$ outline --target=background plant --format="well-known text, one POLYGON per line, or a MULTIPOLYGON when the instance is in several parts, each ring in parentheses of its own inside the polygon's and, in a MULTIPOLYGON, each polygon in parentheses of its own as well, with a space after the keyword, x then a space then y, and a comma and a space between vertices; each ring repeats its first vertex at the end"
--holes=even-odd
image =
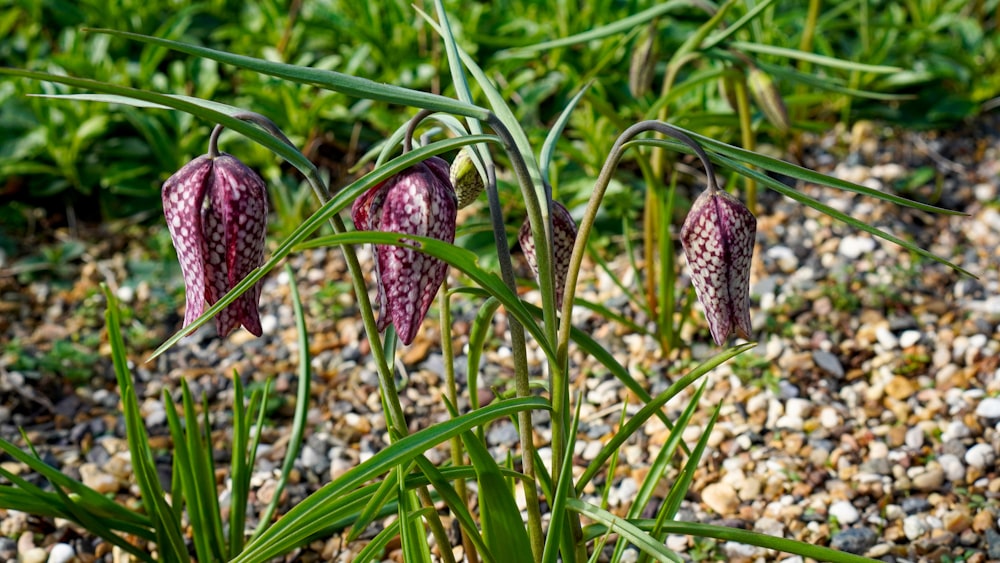
MULTIPOLYGON (((236 533, 227 538, 215 531, 195 544, 199 559, 265 560, 339 528, 360 528, 383 511, 394 511, 399 519, 372 542, 371 553, 399 534, 409 561, 429 559, 424 525, 434 528, 436 517, 428 502, 440 498, 460 523, 476 552, 489 561, 524 555, 517 550, 531 544, 536 559, 581 559, 611 531, 659 561, 677 557, 662 546, 663 533, 680 533, 742 541, 832 560, 857 559, 777 538, 673 520, 711 428, 686 459, 684 468, 653 520, 638 519, 650 498, 651 476, 625 521, 609 513, 603 500, 583 498, 579 491, 602 471, 614 472, 617 447, 664 404, 714 366, 748 348, 734 347, 692 370, 665 392, 651 398, 612 357, 568 325, 569 302, 559 325, 550 268, 540 259, 540 309, 527 306, 510 287, 510 260, 503 255, 508 242, 501 234, 495 259, 504 272, 503 281, 474 254, 437 241, 419 240, 422 250, 446 260, 464 275, 453 294, 496 300, 548 355, 548 399, 529 395, 533 382, 520 377, 515 386, 518 397, 473 410, 411 436, 396 412, 390 364, 393 336, 387 336, 387 355, 373 326, 363 279, 356 270, 353 279, 376 356, 393 445, 287 512, 273 528, 259 531, 244 547, 236 533), (577 423, 568 384, 574 375, 565 357, 570 339, 595 357, 645 401, 640 414, 624 422, 618 439, 608 444, 580 478, 572 478, 570 458, 577 423), (531 439, 524 441, 521 464, 506 468, 489 457, 475 433, 497 417, 516 416, 524 432, 525 417, 517 415, 532 409, 550 411, 555 431, 553 472, 548 472, 535 458, 531 439), (543 539, 538 514, 530 514, 525 528, 504 480, 513 479, 534 498, 536 484, 555 515, 543 539), (430 446, 451 439, 458 454, 451 467, 435 468, 421 454, 430 446), (479 506, 491 509, 469 512, 460 483, 474 479, 479 483, 479 506), (594 523, 584 527, 578 515, 594 523), (377 477, 382 484, 364 485, 377 477)), ((399 157, 391 158, 326 200, 324 179, 310 160, 273 136, 230 117, 234 109, 187 98, 168 97, 150 90, 130 90, 108 81, 90 81, 24 70, 3 70, 8 75, 55 82, 119 97, 89 97, 85 99, 133 105, 137 100, 175 108, 211 123, 216 122, 278 154, 298 169, 322 197, 317 211, 288 233, 267 263, 194 324, 203 323, 299 247, 337 245, 344 248, 351 266, 351 245, 363 243, 406 244, 393 235, 345 231, 338 214, 361 192, 431 154, 451 154, 461 146, 476 145, 487 173, 491 170, 488 146, 503 146, 509 166, 519 173, 500 188, 490 209, 503 234, 505 211, 527 209, 540 247, 546 247, 544 223, 549 203, 545 179, 560 193, 559 166, 535 157, 537 147, 519 121, 532 119, 507 105, 504 87, 494 88, 486 72, 458 49, 439 4, 436 36, 447 53, 457 100, 365 82, 315 66, 284 65, 272 60, 241 58, 188 43, 133 36, 148 47, 173 49, 267 75, 299 85, 307 91, 329 89, 343 94, 363 94, 377 100, 448 111, 465 118, 474 135, 434 142, 399 157), (473 104, 472 90, 464 86, 463 65, 491 109, 473 104), (329 222, 334 235, 309 239, 329 222), (496 134, 478 135, 483 128, 496 134)), ((813 173, 691 132, 718 165, 870 232, 875 231, 756 171, 753 167, 932 211, 940 210, 813 173)), ((660 151, 690 151, 690 147, 664 140, 619 138, 607 163, 599 163, 598 194, 581 220, 594 226, 604 194, 621 159, 646 145, 660 151)), ((147 507, 152 519, 131 522, 162 546, 173 545, 179 558, 187 552, 171 518, 177 518, 176 505, 147 507)), ((73 497, 56 493, 41 501, 43 491, 13 492, 6 493, 48 515, 74 514, 73 497)), ((654 475, 660 475, 680 446, 680 435, 698 402, 696 391, 682 416, 673 421, 672 443, 657 460, 654 475)), ((188 505, 207 522, 216 522, 209 492, 186 497, 207 506, 188 505)), ((190 433, 174 437, 193 453, 204 445, 190 434, 193 409, 185 409, 190 433)), ((541 154, 561 154, 557 134, 541 140, 541 154)), ((190 483, 181 487, 190 493, 204 466, 186 469, 190 483)), ((49 471, 51 480, 83 497, 87 494, 49 471)), ((141 460, 141 429, 132 427, 136 459, 141 460)), ((928 254, 885 233, 875 232, 919 253, 928 254)), ((154 487, 144 490, 144 498, 159 498, 154 487)), ((290 135, 300 142, 311 137, 300 132, 290 135)), ((128 381, 122 375, 122 395, 128 394, 128 381)), ((505 92, 513 99, 523 99, 517 90, 505 92)), ((389 142, 385 155, 394 156, 395 147, 389 142)), ((179 333, 160 348, 176 344, 179 333)), ((136 516, 119 514, 123 522, 136 516)))

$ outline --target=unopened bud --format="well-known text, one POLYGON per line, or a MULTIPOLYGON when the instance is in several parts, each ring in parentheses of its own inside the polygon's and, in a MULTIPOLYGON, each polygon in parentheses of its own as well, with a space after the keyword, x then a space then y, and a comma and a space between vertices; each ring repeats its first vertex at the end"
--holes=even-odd
POLYGON ((459 210, 469 205, 484 191, 485 185, 483 180, 472 159, 471 150, 467 147, 463 147, 450 166, 450 180, 455 189, 459 210))
POLYGON ((790 125, 787 110, 782 97, 770 76, 758 68, 754 67, 750 69, 748 76, 748 85, 753 98, 768 120, 773 126, 783 133, 788 132, 790 125))
POLYGON ((650 24, 636 42, 636 47, 632 54, 629 71, 629 90, 633 97, 638 98, 645 96, 650 90, 655 71, 655 67, 657 60, 658 35, 655 21, 650 24))

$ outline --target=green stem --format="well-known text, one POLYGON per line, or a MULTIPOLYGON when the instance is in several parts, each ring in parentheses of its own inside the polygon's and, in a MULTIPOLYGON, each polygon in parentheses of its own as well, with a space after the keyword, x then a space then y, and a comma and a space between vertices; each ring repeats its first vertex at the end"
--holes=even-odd
MULTIPOLYGON (((734 91, 737 103, 737 109, 743 148, 749 151, 755 151, 755 138, 752 126, 747 83, 744 75, 742 79, 734 81, 734 91)), ((745 177, 745 194, 746 204, 749 210, 756 215, 757 193, 757 185, 753 178, 745 177)))
MULTIPOLYGON (((458 407, 458 394, 454 366, 454 353, 452 339, 452 319, 448 289, 448 280, 445 279, 439 292, 440 326, 442 352, 446 381, 448 400, 457 409, 458 407)), ((464 459, 461 437, 455 436, 450 440, 452 465, 459 468, 463 463, 464 459)), ((478 563, 478 558, 474 546, 470 540, 467 532, 463 526, 461 530, 462 544, 469 563, 478 563)), ((465 480, 460 479, 455 482, 457 492, 463 505, 468 506, 469 502, 465 480)), ((469 390, 470 394, 475 392, 474 388, 469 390)))
MULTIPOLYGON (((532 553, 536 561, 540 559, 544 545, 544 536, 541 525, 541 512, 537 494, 535 456, 532 421, 529 412, 523 411, 518 413, 518 426, 521 445, 522 469, 526 477, 523 484, 528 516, 528 530, 532 553)), ((503 281, 511 290, 516 290, 516 286, 496 182, 494 165, 490 164, 486 167, 487 176, 486 187, 496 247, 503 281)), ((515 392, 518 397, 530 396, 525 334, 523 325, 512 316, 508 316, 508 324, 511 334, 511 346, 515 370, 515 392)), ((511 156, 512 163, 518 159, 511 156)), ((477 392, 471 388, 470 393, 477 392)))

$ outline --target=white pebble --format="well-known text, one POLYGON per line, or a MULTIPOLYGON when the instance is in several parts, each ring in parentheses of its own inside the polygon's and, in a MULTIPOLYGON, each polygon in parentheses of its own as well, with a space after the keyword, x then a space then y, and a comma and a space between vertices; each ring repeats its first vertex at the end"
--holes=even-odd
POLYGON ((1000 398, 990 397, 982 400, 977 407, 975 413, 978 417, 990 419, 996 419, 1000 418, 1000 398))
POLYGON ((840 418, 836 410, 832 407, 825 407, 820 411, 819 418, 820 423, 823 428, 830 429, 837 427, 840 423, 840 418))
POLYGON ((885 324, 876 329, 875 334, 877 342, 887 350, 892 350, 899 346, 899 340, 885 324))
POLYGON ((829 509, 829 515, 837 519, 837 522, 841 525, 849 525, 858 521, 860 517, 858 510, 848 501, 842 500, 833 503, 829 509))
POLYGON ((955 482, 962 480, 965 475, 965 468, 963 463, 958 457, 952 454, 943 454, 937 459, 945 473, 946 478, 950 481, 955 482))
POLYGON ((921 340, 921 334, 918 330, 914 330, 907 330, 902 333, 899 338, 899 345, 903 348, 907 348, 915 345, 921 340))
POLYGON ((53 545, 49 554, 47 561, 47 563, 67 563, 71 561, 75 558, 75 551, 71 545, 64 543, 58 543, 53 545))
POLYGON ((810 414, 812 407, 812 402, 808 400, 799 398, 791 398, 786 402, 785 409, 785 415, 800 418, 806 418, 810 414))
POLYGON ((273 334, 278 326, 278 320, 276 315, 270 314, 266 314, 261 317, 261 323, 263 334, 273 334))
POLYGON ((844 237, 841 241, 838 248, 838 253, 846 258, 854 260, 865 254, 874 250, 876 246, 876 242, 871 237, 853 236, 849 235, 844 237))
POLYGON ((907 538, 912 541, 917 539, 928 531, 928 527, 920 516, 916 515, 910 515, 905 518, 903 522, 903 531, 907 538))
POLYGON ((771 247, 766 251, 765 256, 774 262, 783 273, 790 273, 796 271, 798 267, 799 262, 793 251, 789 247, 779 245, 771 247))
POLYGON ((914 450, 918 450, 924 445, 924 434, 921 428, 917 427, 909 428, 905 434, 904 441, 907 447, 914 450))
POLYGON ((996 455, 991 445, 987 444, 977 444, 968 449, 965 455, 965 461, 971 466, 980 469, 985 469, 992 466, 996 460, 996 455))
POLYGON ((961 421, 951 421, 947 426, 941 436, 941 441, 946 442, 963 439, 971 436, 971 429, 961 421))

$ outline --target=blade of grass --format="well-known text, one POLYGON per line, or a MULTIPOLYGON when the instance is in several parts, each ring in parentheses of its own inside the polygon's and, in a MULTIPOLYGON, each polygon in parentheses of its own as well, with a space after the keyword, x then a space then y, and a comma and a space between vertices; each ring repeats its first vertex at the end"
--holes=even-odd
POLYGON ((117 297, 107 284, 102 283, 101 288, 107 303, 105 317, 115 374, 121 397, 128 447, 131 454, 134 475, 157 538, 157 545, 165 559, 183 563, 190 560, 182 535, 179 522, 173 518, 172 510, 165 500, 165 494, 160 484, 145 428, 130 374, 120 327, 120 315, 117 297))
MULTIPOLYGON (((251 537, 251 541, 269 527, 282 493, 286 485, 302 446, 310 401, 311 377, 311 355, 309 351, 309 333, 307 329, 304 311, 294 271, 290 265, 286 264, 284 269, 289 281, 290 295, 296 321, 298 357, 298 370, 296 404, 288 447, 282 466, 275 493, 260 519, 260 523, 251 537)), ((256 452, 256 445, 252 451, 256 452)), ((258 429, 262 428, 258 423, 258 429)))
POLYGON ((260 561, 285 553, 291 546, 300 545, 325 527, 329 513, 335 511, 349 493, 362 484, 419 455, 426 450, 459 434, 498 418, 513 415, 521 410, 548 409, 548 403, 540 397, 528 397, 495 402, 480 409, 439 423, 434 426, 409 435, 389 445, 364 463, 348 471, 295 506, 263 534, 248 544, 243 552, 233 559, 232 563, 246 563, 260 561))
POLYGON ((327 70, 269 61, 155 37, 111 29, 84 29, 89 32, 105 34, 149 44, 157 45, 195 56, 207 58, 237 67, 299 83, 310 84, 359 98, 375 100, 407 106, 413 106, 472 117, 483 120, 488 117, 488 110, 447 97, 370 80, 327 70))
POLYGON ((682 563, 683 561, 677 554, 665 547, 662 542, 657 541, 648 534, 628 520, 619 517, 607 511, 575 498, 571 498, 566 501, 568 509, 579 513, 605 526, 602 532, 614 531, 623 537, 642 552, 647 554, 662 563, 682 563))

